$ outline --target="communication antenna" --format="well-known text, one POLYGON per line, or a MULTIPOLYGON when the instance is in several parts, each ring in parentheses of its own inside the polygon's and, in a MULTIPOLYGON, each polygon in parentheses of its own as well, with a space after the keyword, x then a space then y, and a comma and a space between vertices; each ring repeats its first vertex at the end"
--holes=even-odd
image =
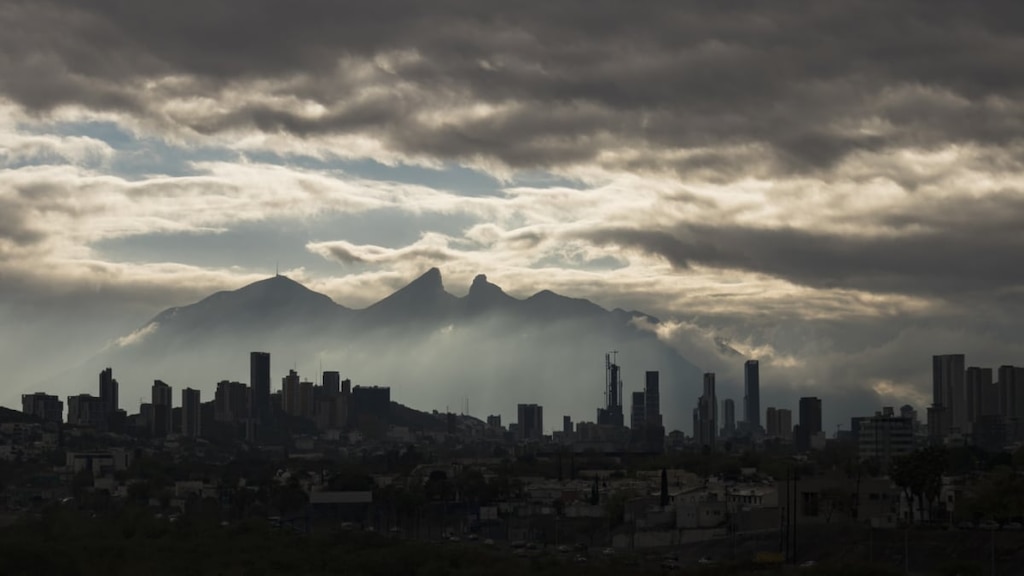
POLYGON ((275 277, 279 277, 280 276, 279 271, 279 261, 276 261, 275 264, 275 277))

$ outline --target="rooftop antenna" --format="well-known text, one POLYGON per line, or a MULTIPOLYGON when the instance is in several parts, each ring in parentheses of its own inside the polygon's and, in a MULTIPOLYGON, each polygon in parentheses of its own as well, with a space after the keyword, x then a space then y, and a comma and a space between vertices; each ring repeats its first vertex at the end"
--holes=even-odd
POLYGON ((279 271, 279 261, 278 261, 276 262, 275 263, 275 277, 279 277, 280 276, 279 271))

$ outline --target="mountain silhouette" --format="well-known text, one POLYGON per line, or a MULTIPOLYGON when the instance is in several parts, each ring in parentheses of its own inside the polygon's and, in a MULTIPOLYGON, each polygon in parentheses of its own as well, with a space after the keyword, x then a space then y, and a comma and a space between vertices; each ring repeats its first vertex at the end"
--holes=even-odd
POLYGON ((204 400, 212 399, 215 382, 225 379, 248 382, 248 352, 271 352, 274 390, 288 369, 297 369, 304 378, 317 382, 319 369, 338 370, 357 385, 391 385, 394 400, 424 411, 461 405, 467 396, 478 409, 514 417, 516 404, 534 402, 546 405, 549 426, 562 413, 593 421, 596 408, 604 405, 604 354, 615 349, 626 380, 624 402, 628 413, 629 391, 642 389, 644 370, 661 371, 662 414, 680 428, 689 419, 681 407, 698 394, 699 370, 653 334, 636 326, 637 316, 655 324, 659 320, 639 312, 609 311, 588 300, 568 297, 545 290, 524 299, 513 298, 481 274, 474 279, 466 296, 459 298, 446 291, 440 270, 433 268, 367 309, 350 309, 284 276, 275 276, 232 291, 219 292, 190 305, 167 309, 75 371, 75 378, 111 365, 128 398, 148 397, 148 385, 159 378, 178 389, 188 386, 202 390, 204 400))
POLYGON ((457 304, 458 298, 445 291, 440 269, 432 268, 404 287, 359 313, 361 323, 366 327, 373 327, 394 322, 407 322, 442 318, 452 314, 457 304))

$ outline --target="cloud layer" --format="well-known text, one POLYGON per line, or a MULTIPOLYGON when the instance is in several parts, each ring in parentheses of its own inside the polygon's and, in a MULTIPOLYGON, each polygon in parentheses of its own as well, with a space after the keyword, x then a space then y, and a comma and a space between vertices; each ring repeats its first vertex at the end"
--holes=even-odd
MULTIPOLYGON (((110 0, 17 0, 0 6, 0 290, 7 298, 6 319, 47 302, 105 302, 112 314, 127 296, 136 314, 190 301, 212 289, 238 286, 267 272, 270 264, 240 253, 234 261, 198 257, 230 234, 283 254, 291 274, 348 305, 366 305, 431 266, 440 266, 456 292, 482 271, 517 296, 548 288, 615 307, 640 308, 672 321, 661 336, 698 355, 684 340, 727 338, 777 374, 765 382, 785 390, 867 390, 881 402, 926 401, 928 354, 964 351, 981 364, 1019 363, 1024 284, 1019 258, 1024 248, 1024 163, 1021 7, 1015 2, 775 2, 741 7, 693 2, 610 3, 525 1, 497 8, 477 2, 305 2, 287 5, 263 0, 184 1, 158 6, 110 0), (197 256, 170 258, 138 248, 129 259, 118 247, 167 244, 184 236, 196 239, 197 256), (380 222, 363 234, 353 222, 380 222), (97 127, 117 126, 117 138, 97 127)), ((707 355, 708 368, 731 374, 731 360, 707 355)), ((128 334, 120 324, 100 331, 108 341, 128 334)))

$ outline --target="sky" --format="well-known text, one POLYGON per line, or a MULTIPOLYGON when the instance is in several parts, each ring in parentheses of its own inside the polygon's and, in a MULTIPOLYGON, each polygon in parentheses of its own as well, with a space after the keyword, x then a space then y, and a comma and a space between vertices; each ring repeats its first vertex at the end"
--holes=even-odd
POLYGON ((1024 232, 1024 75, 1024 6, 1017 2, 822 1, 754 3, 561 1, 479 2, 194 0, 146 4, 123 0, 8 0, 0 4, 0 296, 0 360, 6 379, 0 402, 10 407, 31 383, 133 331, 162 309, 282 272, 350 307, 366 306, 436 265, 450 291, 463 294, 478 272, 520 298, 545 288, 612 307, 643 310, 664 320, 658 334, 704 368, 736 379, 742 364, 707 351, 715 337, 762 363, 762 386, 822 396, 828 423, 850 417, 828 395, 861 392, 872 404, 925 406, 930 400, 930 355, 965 352, 968 365, 1024 364, 1024 232))

